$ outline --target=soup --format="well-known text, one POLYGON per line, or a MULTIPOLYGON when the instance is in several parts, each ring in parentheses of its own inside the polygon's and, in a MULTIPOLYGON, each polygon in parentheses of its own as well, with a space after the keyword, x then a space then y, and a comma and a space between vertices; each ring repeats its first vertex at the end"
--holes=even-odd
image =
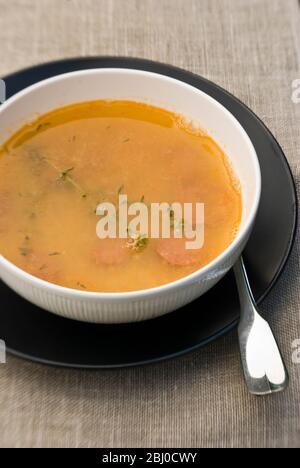
MULTIPOLYGON (((150 105, 128 101, 91 101, 60 108, 23 127, 6 142, 0 150, 0 254, 25 271, 44 280, 66 287, 86 291, 109 292, 122 292, 146 289, 172 282, 188 275, 211 262, 227 248, 235 237, 241 221, 242 205, 239 184, 223 151, 204 131, 196 129, 179 115, 150 105), (167 203, 171 208, 173 203, 203 203, 205 211, 204 224, 204 244, 200 249, 187 250, 185 238, 157 238, 128 232, 128 238, 114 238, 100 239, 95 231, 99 218, 97 211, 98 203, 109 202, 117 206, 120 194, 126 194, 129 202, 142 202, 148 206, 152 203, 167 203)), ((171 228, 177 224, 184 225, 185 219, 176 220, 170 207, 171 228)))

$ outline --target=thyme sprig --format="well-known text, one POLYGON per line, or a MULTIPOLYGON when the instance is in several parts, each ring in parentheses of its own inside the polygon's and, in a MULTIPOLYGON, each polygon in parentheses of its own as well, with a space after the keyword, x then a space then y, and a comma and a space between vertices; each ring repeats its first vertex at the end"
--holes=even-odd
POLYGON ((69 183, 76 189, 81 193, 82 198, 86 198, 87 197, 87 193, 82 188, 74 179, 71 174, 71 173, 74 169, 74 167, 68 168, 64 170, 60 171, 54 164, 49 161, 48 161, 51 166, 59 172, 59 174, 58 181, 62 181, 62 182, 66 181, 69 183))

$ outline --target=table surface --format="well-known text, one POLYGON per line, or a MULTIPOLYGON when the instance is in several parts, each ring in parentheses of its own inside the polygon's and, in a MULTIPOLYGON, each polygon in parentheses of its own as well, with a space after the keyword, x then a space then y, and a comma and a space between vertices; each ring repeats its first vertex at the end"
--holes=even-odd
MULTIPOLYGON (((8 356, 7 363, 0 365, 0 447, 7 447, 300 447, 300 364, 294 364, 292 358, 294 340, 300 339, 300 294, 299 235, 295 247, 283 276, 261 308, 274 330, 286 361, 291 378, 289 389, 284 393, 262 398, 251 397, 245 388, 240 365, 236 331, 201 350, 179 359, 147 367, 103 372, 55 369, 27 362, 8 356)), ((216 82, 236 95, 258 114, 279 140, 291 165, 300 193, 300 169, 299 142, 300 105, 292 102, 292 81, 300 77, 300 6, 297 0, 27 0, 0 0, 0 41, 1 47, 0 76, 30 65, 65 57, 93 55, 118 55, 142 57, 169 63, 190 70, 216 82)))

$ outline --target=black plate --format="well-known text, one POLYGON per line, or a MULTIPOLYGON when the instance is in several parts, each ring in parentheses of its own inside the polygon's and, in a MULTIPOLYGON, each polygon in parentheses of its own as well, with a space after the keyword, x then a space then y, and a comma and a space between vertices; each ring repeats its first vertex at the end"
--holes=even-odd
MULTIPOLYGON (((58 317, 39 309, 21 298, 0 282, 1 300, 0 327, 0 337, 6 341, 9 352, 28 359, 52 365, 88 368, 101 368, 130 366, 153 362, 177 356, 200 347, 224 334, 237 325, 239 314, 237 295, 233 276, 231 271, 220 283, 198 300, 178 311, 150 321, 135 324, 115 325, 99 325, 82 323, 58 317), (222 313, 220 313, 220 298, 222 298, 222 313)), ((146 70, 170 76, 190 84, 212 96, 226 107, 241 123, 249 135, 257 151, 262 171, 262 198, 258 216, 254 230, 245 252, 245 260, 256 301, 261 302, 273 287, 283 269, 292 248, 296 226, 296 198, 294 182, 284 154, 273 136, 259 119, 243 104, 227 92, 216 85, 200 77, 183 70, 167 65, 141 59, 108 57, 70 59, 49 63, 23 70, 5 78, 9 97, 24 88, 43 79, 67 72, 91 68, 119 67, 146 70)))

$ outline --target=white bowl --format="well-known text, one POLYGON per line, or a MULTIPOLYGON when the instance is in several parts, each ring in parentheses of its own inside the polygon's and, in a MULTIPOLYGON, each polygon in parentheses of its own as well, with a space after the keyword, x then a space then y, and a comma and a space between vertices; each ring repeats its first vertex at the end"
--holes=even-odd
POLYGON ((150 103, 181 114, 194 121, 207 131, 226 153, 241 184, 243 208, 241 226, 235 239, 225 251, 207 266, 177 281, 155 288, 133 292, 117 293, 104 293, 86 292, 62 287, 42 280, 23 271, 0 255, 0 275, 2 280, 16 292, 28 300, 44 309, 62 316, 83 321, 103 323, 117 323, 138 321, 153 318, 175 310, 199 297, 218 282, 233 265, 243 250, 252 229, 260 200, 261 186, 261 175, 256 152, 247 134, 233 115, 214 99, 194 87, 174 79, 158 74, 143 71, 127 69, 93 69, 64 74, 41 82, 25 89, 6 101, 0 108, 0 144, 24 124, 34 119, 37 113, 42 114, 61 106, 77 102, 100 99, 126 99, 150 103))

